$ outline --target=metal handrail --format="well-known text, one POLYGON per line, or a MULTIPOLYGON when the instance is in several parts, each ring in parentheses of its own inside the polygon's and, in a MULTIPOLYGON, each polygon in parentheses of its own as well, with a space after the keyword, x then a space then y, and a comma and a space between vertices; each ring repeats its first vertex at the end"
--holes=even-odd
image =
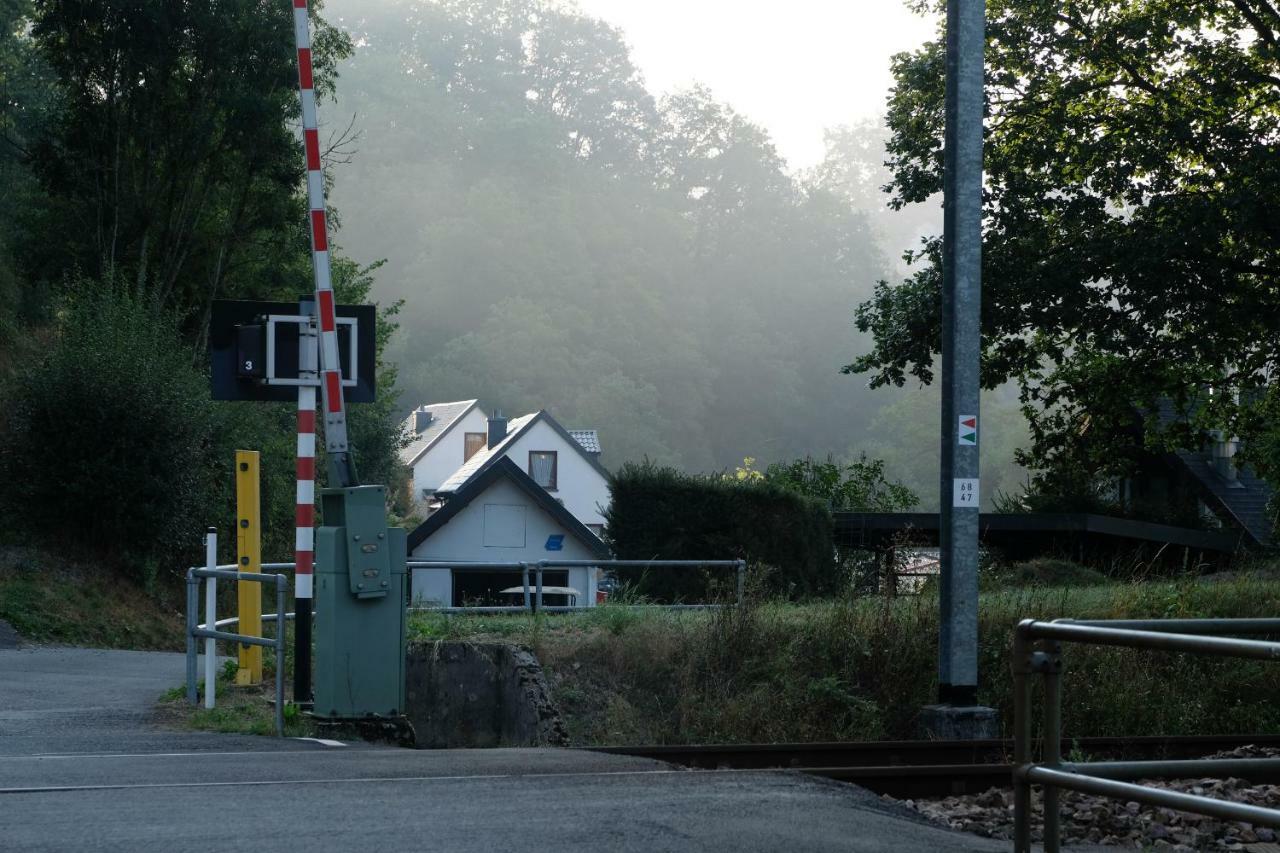
MULTIPOLYGON (((202 626, 197 624, 197 612, 199 597, 199 583, 202 578, 211 586, 219 579, 241 582, 274 583, 276 588, 277 614, 285 613, 285 599, 288 581, 284 574, 248 573, 219 566, 215 568, 189 568, 187 574, 187 602, 186 625, 187 640, 186 661, 186 690, 188 702, 194 706, 198 702, 197 679, 197 638, 209 641, 219 640, 274 648, 276 654, 275 675, 275 705, 274 712, 277 735, 282 737, 284 733, 283 713, 284 707, 283 673, 285 668, 285 647, 286 633, 279 624, 274 639, 216 630, 220 622, 210 616, 202 626), (213 629, 207 627, 209 621, 213 622, 213 629)), ((207 650, 206 696, 215 689, 211 663, 213 642, 208 642, 207 650)), ((209 593, 210 599, 216 595, 211 587, 209 593)))
POLYGON ((1031 853, 1031 786, 1038 783, 1044 790, 1044 853, 1059 853, 1061 846, 1059 790, 1066 789, 1272 827, 1280 829, 1280 810, 1271 809, 1150 787, 1121 780, 1229 776, 1273 778, 1280 774, 1280 759, 1223 759, 1152 761, 1068 762, 1061 761, 1062 642, 1066 642, 1266 660, 1280 660, 1280 642, 1238 639, 1210 634, 1280 634, 1280 619, 1108 620, 1043 622, 1027 618, 1015 629, 1012 666, 1014 682, 1014 853, 1031 853), (1044 755, 1041 763, 1031 762, 1032 720, 1030 675, 1041 674, 1044 681, 1044 755))
MULTIPOLYGON (((565 568, 734 568, 736 572, 735 603, 740 607, 745 596, 746 560, 555 560, 486 562, 407 560, 406 568, 443 569, 465 572, 504 571, 521 572, 525 603, 521 606, 495 607, 425 607, 409 606, 409 610, 418 612, 459 613, 575 612, 593 609, 593 605, 561 606, 543 606, 542 601, 542 578, 544 569, 565 568), (533 570, 534 582, 530 581, 529 570, 533 570)), ((695 610, 718 609, 723 605, 713 604, 672 604, 668 605, 641 605, 677 610, 695 610)), ((295 569, 296 564, 292 562, 261 563, 263 570, 295 569)), ((235 564, 217 565, 213 570, 234 573, 237 568, 235 564)), ((201 567, 200 571, 211 571, 201 567)))
MULTIPOLYGON (((410 606, 410 611, 452 614, 461 613, 578 612, 593 609, 593 605, 559 606, 543 606, 543 571, 548 568, 693 568, 697 567, 722 568, 733 567, 736 571, 736 605, 741 606, 745 593, 746 560, 547 560, 514 562, 475 562, 410 560, 406 562, 407 568, 446 569, 457 571, 521 571, 524 602, 523 606, 429 607, 410 606), (529 573, 531 567, 535 573, 535 592, 531 592, 529 573)), ((721 605, 703 604, 648 605, 666 609, 716 609, 721 605)))

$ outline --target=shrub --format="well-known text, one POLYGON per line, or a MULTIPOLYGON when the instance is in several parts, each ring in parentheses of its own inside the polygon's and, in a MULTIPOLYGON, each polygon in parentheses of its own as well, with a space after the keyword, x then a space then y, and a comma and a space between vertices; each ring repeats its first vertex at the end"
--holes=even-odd
POLYGON ((846 464, 839 463, 829 456, 824 462, 807 457, 787 463, 775 463, 770 465, 763 474, 765 480, 824 501, 834 511, 881 512, 896 512, 909 510, 920 502, 918 496, 903 484, 885 478, 883 460, 869 459, 864 453, 857 461, 846 464))
MULTIPOLYGON (((831 517, 824 503, 768 481, 692 475, 647 463, 625 465, 611 481, 611 505, 606 514, 608 535, 616 556, 622 559, 741 559, 769 569, 767 583, 771 590, 793 596, 810 596, 834 592, 841 586, 834 557, 831 517)), ((663 600, 704 600, 712 592, 713 578, 726 576, 724 571, 651 570, 623 573, 644 594, 663 600)))
POLYGON ((990 571, 985 586, 992 589, 1004 587, 1039 586, 1079 587, 1108 585, 1115 582, 1101 571, 1067 560, 1048 557, 1041 557, 1003 567, 997 567, 990 571))
POLYGON ((62 307, 50 347, 41 360, 17 371, 6 396, 11 406, 1 439, 0 473, 4 478, 5 511, 17 522, 15 528, 86 548, 133 568, 149 583, 159 558, 172 556, 201 525, 212 427, 206 378, 193 365, 193 352, 179 340, 175 318, 156 307, 150 297, 114 283, 78 282, 75 296, 62 307))

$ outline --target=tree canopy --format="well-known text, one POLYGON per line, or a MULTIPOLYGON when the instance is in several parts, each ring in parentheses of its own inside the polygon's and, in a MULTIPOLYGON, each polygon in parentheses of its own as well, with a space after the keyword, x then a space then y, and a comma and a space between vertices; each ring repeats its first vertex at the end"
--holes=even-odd
POLYGON ((600 428, 610 465, 645 457, 702 470, 727 467, 749 454, 771 459, 853 452, 876 404, 839 375, 852 307, 889 268, 871 211, 858 206, 839 178, 848 168, 793 175, 763 129, 698 85, 657 97, 648 92, 619 30, 548 0, 449 0, 418 4, 332 0, 329 7, 350 29, 357 48, 343 68, 339 108, 358 115, 363 131, 353 162, 339 173, 333 198, 345 214, 344 239, 364 254, 390 259, 379 284, 388 295, 404 299, 403 336, 395 349, 408 404, 475 396, 512 411, 546 407, 567 424, 600 428))
MULTIPOLYGON (((1269 200, 1280 186, 1280 13, 1269 0, 1072 0, 989 0, 983 254, 983 382, 989 388, 1011 378, 1019 382, 1034 438, 1026 458, 1048 478, 1116 473, 1129 463, 1134 411, 1152 413, 1160 400, 1171 400, 1188 417, 1186 426, 1160 439, 1193 444, 1203 428, 1223 427, 1240 435, 1258 462, 1276 392, 1259 390, 1280 368, 1280 223, 1269 200)), ((873 384, 901 384, 911 375, 928 383, 940 342, 940 242, 931 240, 916 273, 896 284, 882 283, 858 311, 858 328, 874 335, 874 346, 845 369, 870 375, 873 384)), ((923 202, 941 189, 943 115, 943 43, 939 40, 894 60, 895 85, 889 110, 893 205, 923 202)), ((932 0, 916 6, 940 11, 932 0)))
MULTIPOLYGON (((55 537, 59 547, 98 548, 107 563, 132 563, 150 576, 196 544, 199 531, 233 514, 232 453, 237 447, 261 450, 267 552, 285 556, 293 546, 295 406, 210 402, 204 349, 211 304, 216 298, 291 299, 312 289, 292 16, 289 6, 260 0, 0 0, 0 201, 8 215, 0 218, 0 397, 10 404, 0 408, 0 474, 19 485, 0 492, 0 538, 55 537), (105 507, 68 533, 65 521, 94 506, 105 507)), ((351 437, 366 472, 391 483, 398 477, 395 369, 382 363, 377 403, 352 407, 351 437)), ((311 4, 316 91, 332 96, 338 62, 350 53, 350 39, 319 16, 311 4)), ((375 269, 335 253, 331 267, 339 300, 370 301, 375 269)), ((393 330, 394 303, 380 311, 377 345, 381 354, 393 330)), ((341 160, 341 129, 327 133, 341 160)))

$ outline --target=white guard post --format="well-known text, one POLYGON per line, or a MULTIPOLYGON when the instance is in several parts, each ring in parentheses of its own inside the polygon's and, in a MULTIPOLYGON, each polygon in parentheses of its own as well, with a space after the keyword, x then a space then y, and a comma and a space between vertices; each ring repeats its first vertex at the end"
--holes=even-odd
MULTIPOLYGON (((211 709, 215 708, 216 678, 216 640, 208 637, 205 641, 205 695, 204 708, 211 709)), ((207 577, 205 581, 205 628, 211 631, 217 630, 216 621, 216 610, 217 582, 215 577, 207 577)), ((209 528, 206 537, 206 569, 217 570, 217 535, 215 529, 209 528)))

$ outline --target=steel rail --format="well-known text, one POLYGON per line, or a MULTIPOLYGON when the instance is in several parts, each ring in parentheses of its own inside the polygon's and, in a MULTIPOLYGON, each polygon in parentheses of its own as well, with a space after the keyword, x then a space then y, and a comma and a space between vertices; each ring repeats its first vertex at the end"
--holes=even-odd
MULTIPOLYGON (((875 742, 624 746, 583 748, 606 753, 649 758, 696 769, 722 769, 753 770, 786 769, 857 784, 875 792, 897 797, 931 797, 983 792, 993 787, 1007 788, 1014 784, 1013 740, 1000 739, 976 741, 891 741, 875 742)), ((1195 735, 1191 736, 1087 737, 1063 743, 1062 749, 1075 748, 1092 755, 1126 757, 1158 757, 1166 760, 1151 762, 1129 760, 1092 762, 1100 776, 1142 772, 1149 778, 1198 775, 1205 762, 1177 760, 1248 746, 1280 748, 1280 735, 1195 735)), ((1208 766, 1232 768, 1239 777, 1280 784, 1280 759, 1213 759, 1208 766)))

